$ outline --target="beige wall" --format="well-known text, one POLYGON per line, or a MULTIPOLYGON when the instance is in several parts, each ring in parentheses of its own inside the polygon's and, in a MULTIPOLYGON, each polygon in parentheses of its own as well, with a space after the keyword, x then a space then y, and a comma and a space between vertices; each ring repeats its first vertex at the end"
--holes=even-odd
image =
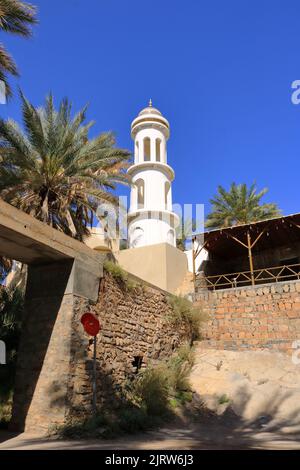
POLYGON ((154 285, 171 293, 175 293, 183 282, 188 270, 186 254, 174 247, 166 243, 142 247, 122 250, 114 254, 117 260, 123 269, 136 276, 154 285))

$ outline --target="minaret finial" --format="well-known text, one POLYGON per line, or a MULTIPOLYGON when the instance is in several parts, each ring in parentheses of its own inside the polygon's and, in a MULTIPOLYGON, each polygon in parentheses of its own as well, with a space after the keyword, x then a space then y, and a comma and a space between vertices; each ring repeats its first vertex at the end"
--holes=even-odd
POLYGON ((150 97, 149 103, 149 107, 152 107, 152 99, 150 97))

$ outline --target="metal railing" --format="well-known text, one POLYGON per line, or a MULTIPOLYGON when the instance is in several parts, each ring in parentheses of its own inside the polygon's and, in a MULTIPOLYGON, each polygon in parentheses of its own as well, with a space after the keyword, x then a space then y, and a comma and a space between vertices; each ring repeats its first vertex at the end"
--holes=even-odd
POLYGON ((252 271, 247 271, 224 274, 210 276, 206 276, 201 273, 196 273, 196 289, 203 288, 216 290, 215 289, 233 288, 241 286, 263 284, 261 283, 277 282, 287 280, 300 280, 300 264, 291 264, 293 265, 288 265, 258 269, 252 271))

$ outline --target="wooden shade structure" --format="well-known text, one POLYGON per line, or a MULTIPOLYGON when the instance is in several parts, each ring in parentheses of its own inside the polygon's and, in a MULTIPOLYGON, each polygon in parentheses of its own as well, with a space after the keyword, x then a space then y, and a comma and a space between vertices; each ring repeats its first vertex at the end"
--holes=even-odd
POLYGON ((249 270, 251 274, 251 284, 255 284, 254 276, 253 253, 267 249, 274 249, 281 245, 292 244, 300 241, 300 213, 267 220, 215 230, 198 234, 193 237, 193 266, 194 282, 196 279, 196 260, 202 250, 205 249, 209 252, 218 255, 224 259, 239 256, 247 250, 249 262, 249 270))

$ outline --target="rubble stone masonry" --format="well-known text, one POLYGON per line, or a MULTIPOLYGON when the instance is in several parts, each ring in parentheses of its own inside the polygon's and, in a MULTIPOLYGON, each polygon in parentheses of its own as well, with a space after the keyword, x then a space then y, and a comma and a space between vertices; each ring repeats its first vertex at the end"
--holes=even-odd
POLYGON ((293 341, 300 339, 300 281, 289 281, 245 287, 212 291, 200 290, 195 294, 196 304, 201 306, 209 317, 209 321, 204 324, 202 333, 204 341, 202 346, 220 349, 242 350, 267 348, 291 353, 293 341))
MULTIPOLYGON (((188 339, 188 333, 184 326, 179 328, 174 326, 170 320, 171 308, 167 300, 167 294, 159 289, 137 284, 137 288, 129 289, 110 274, 106 272, 101 282, 98 302, 89 309, 98 316, 102 327, 97 341, 97 402, 99 407, 108 405, 117 407, 122 399, 122 389, 137 371, 137 364, 142 367, 168 357, 179 346, 181 342, 188 339)), ((83 330, 79 316, 83 310, 79 308, 74 317, 72 330, 73 334, 71 354, 71 374, 69 382, 69 393, 70 413, 74 416, 85 414, 91 408, 92 398, 92 346, 83 330)))

